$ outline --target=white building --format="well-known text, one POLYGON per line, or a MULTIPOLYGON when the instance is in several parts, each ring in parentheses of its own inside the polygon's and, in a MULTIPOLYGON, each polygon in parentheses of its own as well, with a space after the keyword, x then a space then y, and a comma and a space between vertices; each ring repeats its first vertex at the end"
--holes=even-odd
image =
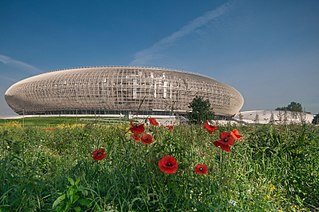
POLYGON ((201 96, 209 100, 215 114, 227 116, 232 116, 240 110, 244 102, 243 96, 234 88, 226 84, 209 77, 187 72, 160 68, 135 67, 127 66, 95 67, 69 69, 44 73, 22 80, 12 85, 5 93, 5 98, 9 106, 17 113, 21 115, 73 114, 123 114, 127 115, 134 112, 140 115, 160 115, 185 114, 190 110, 188 106, 195 96, 201 96))
POLYGON ((273 110, 275 111, 265 110, 253 110, 251 111, 243 111, 235 115, 234 118, 236 120, 245 123, 255 123, 266 124, 271 123, 278 124, 303 123, 311 123, 313 119, 314 115, 312 114, 307 113, 303 112, 281 111, 273 110))

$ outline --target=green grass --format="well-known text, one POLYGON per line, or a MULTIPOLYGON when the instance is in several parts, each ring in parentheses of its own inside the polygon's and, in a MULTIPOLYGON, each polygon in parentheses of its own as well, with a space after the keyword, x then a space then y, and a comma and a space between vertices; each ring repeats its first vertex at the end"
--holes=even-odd
POLYGON ((62 116, 60 117, 28 117, 17 119, 0 119, 0 127, 2 126, 6 126, 11 124, 14 123, 21 125, 25 127, 53 127, 57 125, 67 125, 76 123, 81 124, 86 124, 94 122, 94 123, 105 124, 110 124, 119 123, 123 121, 127 121, 127 119, 123 118, 123 119, 115 117, 110 117, 88 116, 68 117, 62 116))
MULTIPOLYGON (((236 126, 244 138, 234 144, 231 153, 222 152, 212 144, 218 138, 218 131, 212 135, 208 134, 202 126, 177 126, 172 133, 162 127, 145 129, 153 134, 155 141, 149 145, 135 142, 127 131, 129 125, 115 125, 109 126, 93 124, 77 127, 68 126, 51 131, 44 130, 48 126, 53 127, 52 121, 41 120, 46 127, 24 127, 5 124, 0 128, 0 179, 2 183, 0 190, 0 211, 61 211, 67 210, 120 211, 278 211, 313 211, 319 209, 319 128, 311 125, 284 125, 280 126, 262 125, 236 126), (177 159, 179 167, 176 174, 168 175, 161 172, 156 164, 164 155, 172 155, 177 159), (91 158, 92 151, 101 147, 105 148, 107 156, 104 160, 97 162, 91 158), (209 167, 209 175, 196 175, 193 168, 199 163, 206 163, 209 167)), ((220 126, 220 131, 231 131, 235 126, 220 126)))

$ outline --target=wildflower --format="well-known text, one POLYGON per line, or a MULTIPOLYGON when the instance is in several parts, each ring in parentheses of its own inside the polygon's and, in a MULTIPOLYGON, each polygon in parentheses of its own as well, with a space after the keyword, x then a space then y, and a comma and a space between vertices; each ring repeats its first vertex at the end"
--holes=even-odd
POLYGON ((132 136, 133 139, 137 142, 139 142, 141 139, 140 135, 138 134, 133 133, 132 136))
POLYGON ((168 125, 164 127, 167 128, 171 133, 173 131, 174 127, 173 125, 168 125))
POLYGON ((99 148, 101 149, 94 150, 92 153, 92 158, 97 161, 102 160, 107 156, 105 153, 105 149, 103 148, 99 148))
POLYGON ((214 144, 217 147, 221 147, 221 149, 227 152, 231 152, 230 146, 234 145, 234 137, 230 134, 232 133, 226 132, 220 132, 220 140, 215 141, 214 144))
POLYGON ((130 120, 130 123, 132 127, 131 126, 130 131, 134 134, 140 134, 144 133, 144 124, 133 124, 132 120, 130 120))
POLYGON ((52 131, 56 130, 56 128, 45 128, 45 131, 52 131))
POLYGON ((230 199, 228 202, 230 204, 234 206, 236 206, 237 202, 235 201, 230 199))
POLYGON ((141 138, 142 143, 145 144, 151 144, 153 141, 153 137, 149 134, 144 134, 141 138))
POLYGON ((178 168, 178 164, 176 160, 173 156, 164 156, 163 158, 158 161, 158 165, 160 170, 165 173, 168 174, 175 174, 178 168))
POLYGON ((272 183, 270 183, 269 188, 270 192, 272 192, 276 190, 275 184, 274 186, 272 183))
POLYGON ((240 140, 241 136, 238 131, 239 130, 235 129, 230 132, 234 139, 239 140, 240 140))
POLYGON ((152 126, 159 126, 159 124, 156 120, 155 118, 148 118, 148 120, 152 126))
POLYGON ((195 166, 195 170, 196 174, 208 174, 208 168, 206 164, 198 164, 195 166))
POLYGON ((216 126, 210 125, 208 122, 208 120, 205 121, 207 122, 203 124, 203 127, 210 133, 208 134, 213 134, 217 129, 218 131, 218 127, 216 126))

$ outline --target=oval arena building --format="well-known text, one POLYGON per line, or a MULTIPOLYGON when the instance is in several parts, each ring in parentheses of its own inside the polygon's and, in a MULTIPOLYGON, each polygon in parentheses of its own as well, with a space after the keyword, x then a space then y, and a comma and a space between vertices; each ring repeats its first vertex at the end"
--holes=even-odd
POLYGON ((68 69, 43 73, 20 81, 9 87, 5 94, 5 98, 9 106, 17 113, 21 115, 62 114, 127 114, 136 112, 147 115, 167 115, 172 113, 179 114, 184 114, 190 110, 189 104, 195 96, 201 96, 210 101, 212 109, 216 115, 231 116, 237 113, 243 105, 244 100, 241 94, 235 89, 230 86, 208 77, 197 74, 187 72, 158 68, 136 67, 115 67, 95 67, 68 69))

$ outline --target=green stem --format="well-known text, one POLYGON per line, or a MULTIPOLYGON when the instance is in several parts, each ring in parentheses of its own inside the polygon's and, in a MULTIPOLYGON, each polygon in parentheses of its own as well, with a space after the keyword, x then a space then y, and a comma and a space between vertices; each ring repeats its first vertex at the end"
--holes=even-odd
POLYGON ((223 180, 222 177, 224 176, 223 169, 223 152, 224 151, 220 150, 220 159, 219 157, 220 161, 219 163, 220 171, 220 182, 224 181, 223 180))

